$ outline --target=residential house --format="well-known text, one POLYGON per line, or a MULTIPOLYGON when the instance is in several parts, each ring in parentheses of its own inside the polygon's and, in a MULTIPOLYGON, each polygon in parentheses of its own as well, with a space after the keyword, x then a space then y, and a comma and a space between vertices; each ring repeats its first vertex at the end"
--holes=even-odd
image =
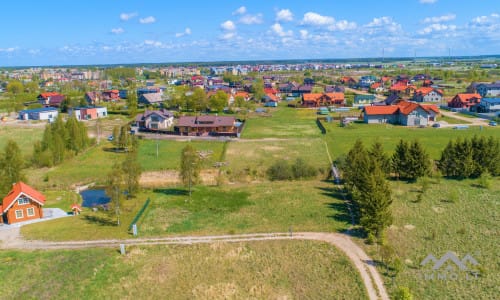
POLYGON ((94 106, 89 106, 85 107, 76 107, 68 109, 68 115, 73 115, 75 116, 77 120, 81 121, 82 120, 93 120, 99 118, 106 117, 107 115, 107 109, 106 107, 94 106))
POLYGON ((45 203, 46 199, 43 194, 33 188, 22 182, 18 182, 13 185, 11 190, 3 200, 0 206, 0 213, 3 218, 3 222, 9 224, 36 219, 43 218, 43 211, 42 207, 45 203))
POLYGON ((404 82, 405 81, 401 81, 394 84, 389 89, 391 93, 401 95, 411 95, 412 92, 415 91, 415 87, 404 82))
POLYGON ((49 107, 60 107, 61 103, 65 100, 65 96, 60 94, 56 92, 47 92, 45 93, 41 93, 37 98, 38 102, 44 106, 49 107))
POLYGON ((265 102, 265 106, 268 107, 277 107, 280 100, 280 99, 276 94, 268 93, 263 97, 263 101, 265 102))
POLYGON ((18 119, 23 120, 38 120, 52 122, 54 121, 58 114, 58 112, 57 108, 47 107, 43 107, 45 108, 41 108, 24 110, 19 111, 18 119))
POLYGON ((386 91, 385 87, 384 87, 383 83, 379 82, 374 82, 376 83, 371 84, 369 90, 371 90, 371 92, 382 93, 386 91))
POLYGON ((295 88, 296 89, 297 89, 299 85, 294 82, 290 82, 286 83, 280 83, 278 86, 278 90, 282 93, 287 94, 291 94, 295 88))
POLYGON ((115 102, 116 101, 120 99, 119 90, 107 90, 102 92, 102 100, 107 101, 115 102))
POLYGON ((326 87, 325 85, 325 93, 343 93, 345 92, 345 88, 342 86, 331 85, 327 85, 326 87))
POLYGON ((299 97, 304 94, 307 94, 312 92, 313 86, 311 85, 300 85, 292 89, 292 95, 295 97, 299 97))
POLYGON ((442 100, 443 96, 444 95, 442 90, 431 88, 433 87, 421 87, 416 90, 413 96, 413 101, 418 102, 439 102, 442 100))
POLYGON ((379 106, 365 106, 363 109, 363 119, 365 123, 383 123, 400 124, 406 126, 426 126, 430 124, 430 122, 436 121, 437 116, 439 115, 439 109, 434 105, 425 105, 407 101, 400 101, 397 105, 379 106))
POLYGON ((138 100, 143 94, 158 93, 162 94, 162 90, 160 88, 154 87, 146 87, 144 88, 138 88, 137 90, 137 94, 138 100))
POLYGON ((336 105, 341 106, 345 104, 345 100, 344 93, 309 93, 307 94, 303 94, 301 104, 304 107, 314 107, 329 106, 336 105))
POLYGON ((350 87, 357 85, 357 81, 353 78, 348 76, 343 76, 339 81, 343 84, 350 87))
POLYGON ((477 111, 487 113, 496 112, 500 111, 500 98, 482 98, 481 102, 477 106, 477 111))
POLYGON ((174 114, 170 111, 163 109, 158 110, 147 110, 142 114, 137 115, 135 120, 136 126, 143 130, 159 130, 166 129, 170 128, 173 124, 174 118, 174 114))
POLYGON ((138 103, 149 105, 159 104, 163 101, 162 96, 160 93, 147 93, 141 95, 138 100, 138 103))
POLYGON ((477 93, 481 95, 481 97, 491 97, 491 98, 495 97, 500 96, 500 82, 494 82, 496 83, 486 84, 478 84, 476 88, 477 89, 477 93))
POLYGON ((377 79, 375 76, 371 75, 367 75, 360 77, 358 84, 359 87, 368 89, 371 85, 377 81, 377 79))
POLYGON ((194 135, 198 136, 215 135, 223 135, 236 136, 238 131, 237 123, 235 118, 230 116, 205 115, 203 116, 180 116, 178 123, 175 127, 175 129, 179 134, 184 135, 194 135))
POLYGON ((356 94, 354 97, 353 106, 361 106, 370 105, 375 102, 376 98, 375 95, 367 94, 356 94))
POLYGON ((90 92, 86 92, 85 94, 85 98, 86 102, 90 105, 96 105, 100 103, 102 98, 101 97, 101 93, 96 91, 92 91, 90 92))
POLYGON ((128 96, 128 90, 126 89, 120 89, 119 92, 119 98, 124 99, 126 99, 128 96))
POLYGON ((448 107, 453 108, 464 109, 471 110, 471 107, 473 107, 477 105, 481 102, 482 96, 477 93, 460 93, 455 96, 449 101, 448 102, 448 107))

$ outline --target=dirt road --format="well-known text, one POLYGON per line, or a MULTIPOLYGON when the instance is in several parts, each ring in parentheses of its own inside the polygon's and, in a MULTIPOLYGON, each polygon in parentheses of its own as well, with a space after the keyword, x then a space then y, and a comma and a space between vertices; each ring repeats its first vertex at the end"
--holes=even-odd
POLYGON ((99 247, 119 247, 120 244, 129 245, 158 245, 181 244, 213 243, 218 242, 241 242, 275 240, 314 240, 326 242, 336 247, 343 252, 352 262, 354 266, 358 271, 365 286, 369 299, 379 299, 388 300, 389 298, 382 279, 375 266, 372 259, 357 245, 352 241, 348 235, 335 233, 300 232, 296 233, 268 233, 212 236, 190 236, 174 237, 152 238, 143 238, 120 240, 71 241, 63 242, 33 241, 28 241, 21 238, 19 226, 6 230, 0 230, 0 238, 2 242, 0 248, 7 249, 17 249, 30 250, 41 249, 45 250, 52 249, 75 249, 99 247))

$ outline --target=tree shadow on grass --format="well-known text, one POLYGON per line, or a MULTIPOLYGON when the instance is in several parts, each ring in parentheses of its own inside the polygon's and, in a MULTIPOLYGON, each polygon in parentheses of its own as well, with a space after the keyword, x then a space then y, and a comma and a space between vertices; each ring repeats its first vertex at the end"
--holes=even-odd
MULTIPOLYGON (((332 209, 333 214, 327 216, 339 222, 348 224, 352 224, 352 219, 348 209, 347 204, 344 199, 344 196, 340 189, 332 185, 332 187, 315 187, 319 190, 322 191, 322 195, 330 197, 337 200, 338 202, 325 203, 328 208, 332 209)), ((340 230, 342 232, 346 230, 340 230)))
POLYGON ((173 188, 165 188, 161 189, 154 189, 153 192, 158 193, 165 194, 163 195, 180 196, 185 196, 189 195, 189 191, 185 189, 173 188))
POLYGON ((85 215, 84 218, 87 222, 94 224, 96 224, 102 226, 117 226, 117 222, 104 217, 94 216, 85 215))

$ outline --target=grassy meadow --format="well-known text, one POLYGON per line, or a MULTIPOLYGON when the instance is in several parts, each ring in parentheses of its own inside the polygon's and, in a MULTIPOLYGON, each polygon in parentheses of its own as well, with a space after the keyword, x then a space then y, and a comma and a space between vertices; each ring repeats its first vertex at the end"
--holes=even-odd
MULTIPOLYGON (((412 184, 393 182, 393 210, 394 222, 387 232, 387 240, 403 263, 403 268, 395 278, 393 283, 392 277, 393 272, 381 266, 380 270, 385 276, 388 289, 394 291, 396 286, 408 286, 416 299, 495 299, 499 293, 498 278, 500 267, 498 263, 499 226, 500 178, 492 179, 490 190, 478 187, 477 180, 447 180, 433 181, 420 202, 416 202, 417 195, 422 190, 418 184, 412 184), (420 264, 427 255, 432 254, 438 259, 451 250, 461 259, 467 254, 472 255, 480 265, 476 268, 468 264, 471 269, 477 269, 480 274, 476 280, 466 280, 464 271, 457 271, 460 275, 459 280, 425 280, 424 274, 432 273, 432 266, 421 266, 420 264)), ((368 246, 373 258, 381 259, 374 246, 368 246)))
POLYGON ((0 126, 0 150, 2 152, 8 140, 12 140, 16 142, 21 150, 22 154, 26 157, 31 157, 33 150, 33 145, 36 141, 40 141, 42 138, 44 127, 16 127, 12 125, 7 126, 0 126))
POLYGON ((92 249, 65 251, 0 251, 0 273, 4 274, 0 286, 3 299, 66 299, 70 296, 77 299, 140 299, 144 297, 154 299, 344 299, 367 299, 361 279, 347 258, 333 247, 325 243, 310 241, 268 241, 245 243, 219 243, 211 244, 127 247, 127 255, 120 255, 116 249, 92 249), (40 284, 40 278, 44 278, 50 273, 50 284, 40 284))

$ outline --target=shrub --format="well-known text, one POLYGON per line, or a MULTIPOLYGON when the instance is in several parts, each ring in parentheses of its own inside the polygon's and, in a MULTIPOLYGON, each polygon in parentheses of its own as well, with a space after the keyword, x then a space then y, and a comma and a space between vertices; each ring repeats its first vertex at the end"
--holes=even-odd
POLYGON ((483 188, 486 189, 490 189, 491 187, 491 174, 490 176, 489 172, 486 171, 481 174, 481 175, 478 179, 478 185, 483 188))
POLYGON ((289 180, 293 179, 293 174, 292 169, 290 165, 286 160, 280 159, 275 162, 272 166, 268 168, 267 173, 269 179, 273 181, 278 180, 289 180))
POLYGON ((317 169, 316 169, 301 158, 297 158, 295 162, 292 166, 293 177, 296 179, 304 178, 308 178, 315 177, 318 173, 317 169))
POLYGON ((404 286, 399 286, 394 295, 394 299, 399 300, 413 300, 413 297, 411 293, 409 288, 404 286))

